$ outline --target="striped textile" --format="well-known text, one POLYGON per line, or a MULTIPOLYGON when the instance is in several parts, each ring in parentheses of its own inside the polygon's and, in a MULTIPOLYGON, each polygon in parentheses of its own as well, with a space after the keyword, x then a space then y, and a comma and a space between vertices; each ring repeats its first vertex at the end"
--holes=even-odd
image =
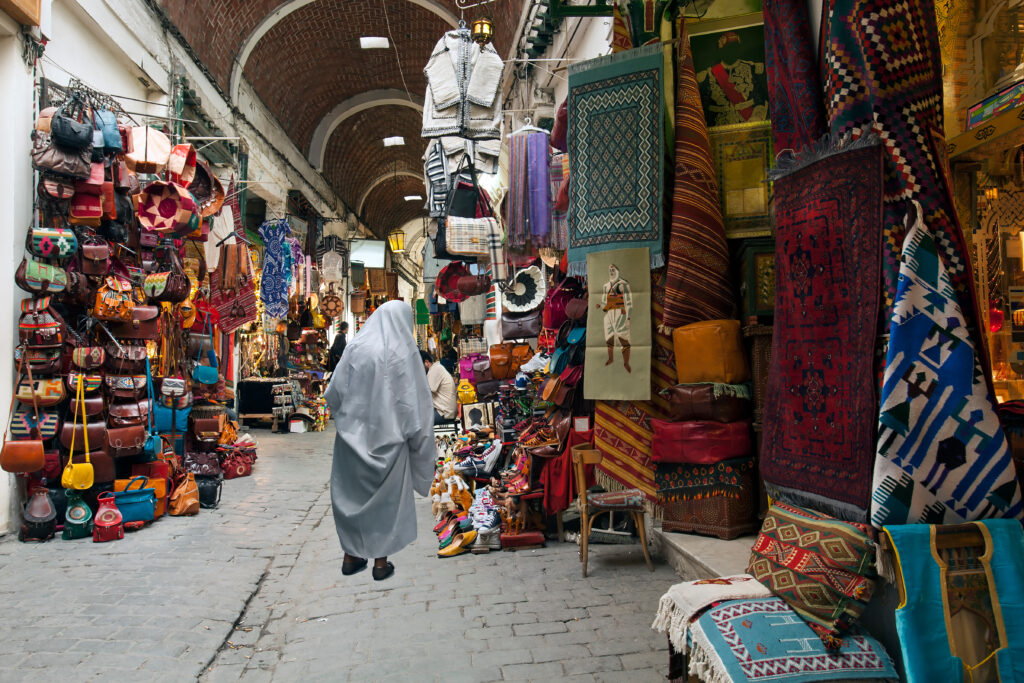
POLYGON ((496 220, 492 218, 466 218, 455 216, 448 216, 446 226, 446 250, 452 254, 471 256, 489 256, 492 236, 501 232, 496 220))
MULTIPOLYGON (((568 177, 569 167, 568 155, 563 153, 552 155, 549 168, 549 183, 552 206, 558 194, 564 179, 568 177)), ((560 250, 568 249, 568 229, 567 212, 552 209, 551 224, 551 247, 560 250)))
POLYGON ((709 140, 684 22, 680 20, 680 45, 687 46, 680 58, 677 79, 675 151, 675 175, 663 326, 671 328, 706 320, 732 318, 734 313, 734 299, 728 276, 729 256, 719 201, 717 177, 713 166, 709 140))
POLYGON ((638 488, 650 503, 659 503, 658 492, 654 477, 654 465, 650 458, 653 434, 650 418, 666 419, 669 411, 668 402, 660 395, 660 391, 676 384, 674 353, 671 335, 657 331, 657 321, 661 319, 665 290, 664 271, 652 272, 652 307, 653 343, 651 365, 652 400, 646 401, 596 401, 594 440, 595 446, 603 455, 602 462, 597 465, 599 483, 609 489, 638 488))
POLYGON ((526 247, 529 232, 528 228, 527 177, 528 134, 516 134, 509 137, 509 184, 506 221, 508 228, 508 243, 510 247, 526 247))

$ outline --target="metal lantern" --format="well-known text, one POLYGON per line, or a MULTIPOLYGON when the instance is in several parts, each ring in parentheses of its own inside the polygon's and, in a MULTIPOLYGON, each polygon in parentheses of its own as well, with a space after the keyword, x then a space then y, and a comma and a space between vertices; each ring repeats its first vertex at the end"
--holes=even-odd
POLYGON ((472 37, 475 42, 482 46, 491 42, 493 35, 493 22, 488 17, 480 17, 472 23, 472 37))
POLYGON ((387 237, 392 253, 403 253, 405 250, 405 236, 403 230, 396 230, 389 233, 387 237))

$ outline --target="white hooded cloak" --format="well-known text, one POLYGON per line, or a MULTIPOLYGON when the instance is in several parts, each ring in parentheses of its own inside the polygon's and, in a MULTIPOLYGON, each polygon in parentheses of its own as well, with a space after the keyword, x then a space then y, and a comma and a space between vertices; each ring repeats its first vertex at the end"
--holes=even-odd
POLYGON ((423 364, 414 341, 413 314, 408 303, 393 300, 377 308, 347 346, 324 395, 333 415, 336 431, 331 486, 334 517, 341 546, 348 555, 364 558, 386 557, 402 549, 417 537, 413 491, 427 496, 434 472, 436 452, 432 434, 433 409, 423 364))

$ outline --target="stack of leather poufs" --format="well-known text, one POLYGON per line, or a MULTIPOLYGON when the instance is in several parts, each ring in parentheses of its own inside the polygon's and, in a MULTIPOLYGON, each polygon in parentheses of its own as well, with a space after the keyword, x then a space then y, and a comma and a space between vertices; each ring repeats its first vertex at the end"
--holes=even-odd
POLYGON ((756 530, 756 468, 751 435, 751 412, 750 375, 738 320, 713 320, 680 327, 673 334, 678 384, 662 393, 669 404, 668 420, 652 420, 653 432, 652 458, 656 466, 655 478, 664 507, 663 529, 707 534, 729 539, 756 530))

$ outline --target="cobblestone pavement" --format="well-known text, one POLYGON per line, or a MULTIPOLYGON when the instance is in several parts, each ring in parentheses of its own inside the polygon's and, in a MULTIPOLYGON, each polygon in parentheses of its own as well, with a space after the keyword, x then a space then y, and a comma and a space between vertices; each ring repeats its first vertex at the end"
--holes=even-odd
POLYGON ((664 638, 649 629, 660 595, 678 578, 663 562, 648 573, 637 546, 593 545, 588 579, 581 578, 576 545, 551 543, 545 549, 438 559, 427 501, 418 501, 420 539, 395 557, 396 576, 377 584, 367 571, 348 578, 340 574, 341 553, 334 530, 328 486, 333 433, 279 436, 257 429, 261 455, 252 477, 225 482, 221 507, 192 518, 165 518, 117 543, 94 544, 86 540, 23 545, 9 535, 0 544, 0 680, 151 681, 340 681, 347 680, 446 681, 537 680, 660 681, 668 664, 664 638))

